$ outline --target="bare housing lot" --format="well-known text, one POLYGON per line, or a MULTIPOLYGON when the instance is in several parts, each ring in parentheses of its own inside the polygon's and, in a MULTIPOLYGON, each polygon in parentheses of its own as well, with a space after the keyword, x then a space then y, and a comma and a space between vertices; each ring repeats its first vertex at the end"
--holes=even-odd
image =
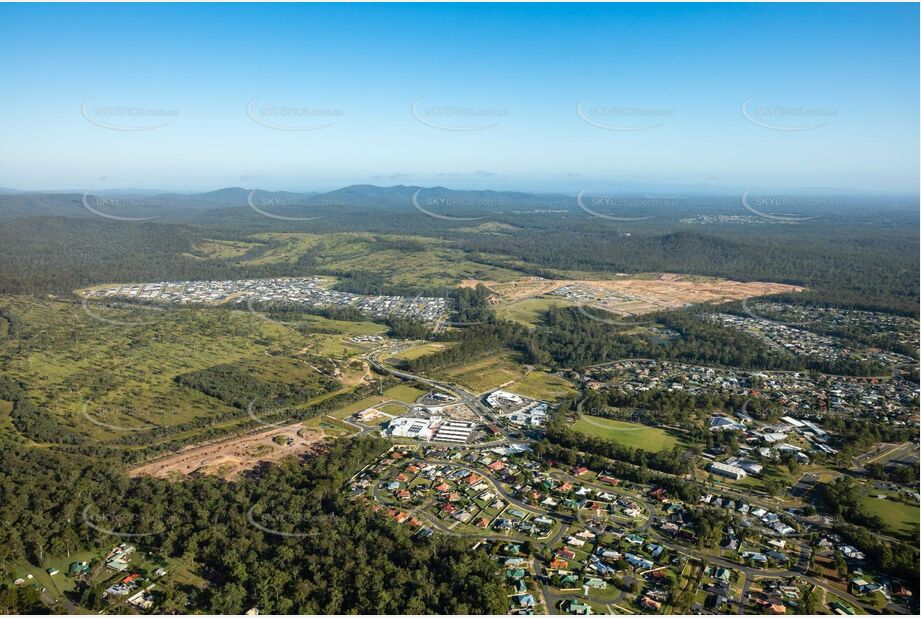
POLYGON ((466 280, 459 285, 470 288, 481 282, 493 292, 495 304, 511 304, 532 298, 550 295, 559 299, 569 298, 569 292, 583 304, 623 315, 637 315, 657 311, 677 309, 688 305, 706 303, 716 304, 775 294, 803 291, 804 288, 785 284, 765 282, 741 282, 732 280, 687 276, 667 273, 652 277, 621 277, 603 280, 574 279, 566 280, 550 280, 537 277, 530 277, 506 283, 487 281, 466 280))
POLYGON ((271 428, 256 433, 185 448, 177 453, 154 460, 129 471, 129 476, 149 476, 161 478, 177 473, 182 475, 205 474, 220 476, 230 481, 244 471, 253 469, 263 463, 274 463, 288 457, 310 453, 317 449, 324 437, 322 429, 308 428, 300 423, 271 428))

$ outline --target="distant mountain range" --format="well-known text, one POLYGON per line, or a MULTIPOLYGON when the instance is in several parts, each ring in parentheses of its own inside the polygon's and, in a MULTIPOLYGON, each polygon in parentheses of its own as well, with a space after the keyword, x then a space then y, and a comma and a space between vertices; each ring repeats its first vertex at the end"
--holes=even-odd
MULTIPOLYGON (((185 193, 127 189, 83 192, 72 191, 34 192, 0 187, 0 217, 53 216, 97 216, 131 220, 147 218, 201 222, 204 215, 219 215, 227 222, 257 221, 266 217, 294 221, 320 216, 328 217, 365 211, 418 212, 439 218, 474 219, 479 216, 539 212, 576 212, 591 217, 598 210, 626 217, 700 212, 739 211, 739 194, 688 195, 630 192, 610 193, 600 200, 592 198, 601 194, 586 194, 583 201, 572 195, 485 190, 456 190, 440 186, 424 187, 413 185, 380 186, 359 184, 324 192, 294 192, 228 187, 202 193, 185 193)), ((908 198, 853 196, 832 196, 837 209, 866 214, 874 208, 886 208, 900 211, 906 208, 917 209, 917 200, 908 198)), ((820 200, 803 200, 804 207, 795 210, 807 210, 814 201, 820 211, 823 207, 820 200)))

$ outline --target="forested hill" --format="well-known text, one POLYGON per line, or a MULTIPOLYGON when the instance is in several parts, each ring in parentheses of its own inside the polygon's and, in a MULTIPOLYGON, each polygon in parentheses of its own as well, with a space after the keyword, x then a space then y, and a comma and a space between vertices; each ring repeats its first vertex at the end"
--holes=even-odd
POLYGON ((745 236, 684 231, 613 238, 602 229, 587 231, 559 230, 553 232, 553 242, 546 242, 546 234, 520 233, 504 235, 501 243, 484 235, 463 237, 458 244, 470 251, 497 251, 534 264, 535 268, 617 272, 666 272, 719 276, 745 281, 770 281, 809 287, 808 300, 837 303, 863 308, 892 309, 916 315, 918 308, 918 240, 916 232, 884 233, 871 229, 862 229, 860 234, 844 229, 793 230, 785 234, 776 233, 745 236))
POLYGON ((356 274, 306 251, 294 260, 255 260, 280 242, 276 233, 322 234, 345 233, 400 235, 400 240, 376 236, 383 249, 418 253, 428 246, 410 239, 432 239, 474 262, 546 277, 564 276, 573 271, 586 274, 669 272, 797 284, 810 289, 800 300, 917 314, 919 270, 917 213, 892 207, 874 220, 867 210, 795 224, 695 225, 683 222, 686 213, 739 210, 724 198, 688 200, 646 221, 619 222, 593 216, 573 206, 562 196, 538 196, 508 192, 457 192, 441 188, 425 189, 428 201, 415 208, 411 202, 419 187, 353 187, 323 194, 266 193, 267 204, 253 204, 264 213, 284 216, 304 214, 304 203, 321 218, 302 221, 266 216, 246 205, 247 189, 233 188, 196 196, 158 196, 163 201, 127 213, 157 213, 153 221, 120 221, 94 215, 82 207, 79 195, 0 196, 0 264, 0 293, 64 293, 94 283, 174 279, 212 279, 327 274, 346 279, 356 274), (212 240, 248 242, 253 247, 243 255, 205 255, 196 251, 197 243, 212 240), (42 212, 45 203, 56 216, 24 216, 9 204, 25 199, 33 200, 34 212, 42 212), (446 220, 428 215, 448 212, 484 215, 484 221, 446 220))

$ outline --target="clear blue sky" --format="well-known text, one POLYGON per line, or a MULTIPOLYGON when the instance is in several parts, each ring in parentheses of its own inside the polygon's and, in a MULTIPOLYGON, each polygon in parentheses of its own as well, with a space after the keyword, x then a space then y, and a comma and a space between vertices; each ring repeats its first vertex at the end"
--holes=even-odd
POLYGON ((836 187, 876 191, 917 191, 919 161, 919 42, 917 5, 428 5, 0 5, 0 63, 4 95, 0 100, 0 185, 18 188, 138 187, 195 190, 238 185, 279 189, 319 189, 357 182, 567 191, 634 182, 760 187, 836 187), (320 127, 309 131, 279 130, 271 127, 320 127), (438 126, 481 128, 471 131, 442 130, 438 126))

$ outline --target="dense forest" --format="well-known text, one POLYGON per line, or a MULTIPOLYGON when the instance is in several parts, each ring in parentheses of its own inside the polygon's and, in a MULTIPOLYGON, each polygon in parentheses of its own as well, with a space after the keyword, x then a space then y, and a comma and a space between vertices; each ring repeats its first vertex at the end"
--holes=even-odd
POLYGON ((911 462, 907 464, 890 464, 870 463, 865 465, 865 472, 868 477, 889 482, 904 484, 915 484, 921 476, 921 466, 916 462, 911 462))
MULTIPOLYGON (((435 613, 505 613, 507 603, 497 564, 484 553, 471 551, 467 542, 439 535, 424 540, 412 537, 412 530, 374 513, 364 505, 348 500, 342 489, 345 481, 390 445, 381 439, 337 441, 326 457, 288 463, 266 469, 261 476, 230 483, 209 476, 178 483, 145 478, 127 480, 121 470, 93 459, 72 457, 5 443, 0 451, 0 517, 5 524, 0 532, 0 575, 5 581, 14 562, 28 560, 40 567, 48 555, 66 555, 81 548, 107 548, 127 539, 102 532, 100 528, 146 535, 133 539, 146 551, 164 558, 186 557, 196 562, 210 585, 203 590, 174 584, 164 611, 239 614, 255 606, 263 613, 333 614, 356 613, 420 614, 435 613), (296 535, 288 536, 264 532, 248 522, 248 514, 263 527, 296 535)), ((0 612, 28 611, 35 600, 11 591, 0 588, 0 612)), ((96 588, 78 590, 79 599, 91 611, 103 610, 105 602, 96 588)))

